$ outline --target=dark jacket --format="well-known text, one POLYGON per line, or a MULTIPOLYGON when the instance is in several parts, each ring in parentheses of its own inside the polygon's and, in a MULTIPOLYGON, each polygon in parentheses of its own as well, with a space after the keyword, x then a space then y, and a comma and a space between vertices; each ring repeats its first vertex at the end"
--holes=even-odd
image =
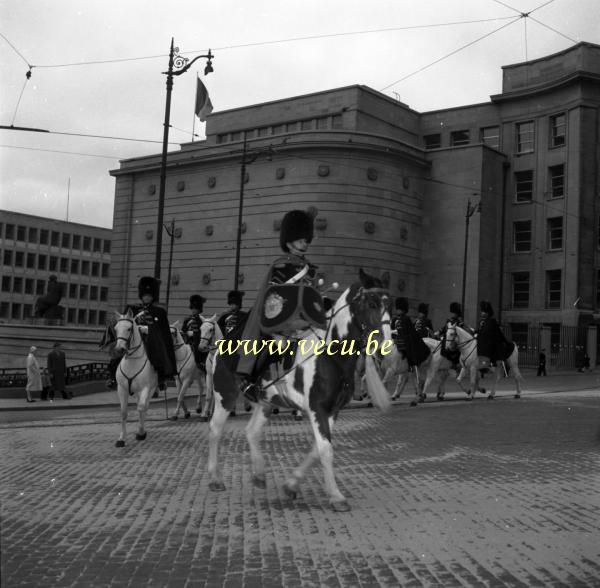
POLYGON ((506 359, 512 352, 515 345, 507 340, 502 332, 498 323, 494 317, 490 316, 480 321, 479 327, 477 333, 477 352, 478 356, 488 357, 493 366, 496 361, 506 359))
POLYGON ((431 320, 427 317, 422 318, 417 318, 414 324, 414 328, 421 338, 429 337, 433 337, 433 326, 431 320))
POLYGON ((404 314, 397 314, 392 318, 391 325, 393 334, 392 335, 398 349, 406 358, 410 366, 418 365, 427 359, 430 353, 429 347, 425 344, 423 340, 416 331, 409 317, 404 314))
POLYGON ((198 314, 193 314, 184 320, 181 330, 184 341, 191 347, 196 365, 205 370, 205 364, 208 352, 202 352, 197 348, 200 343, 201 334, 200 330, 203 322, 202 317, 198 314))
POLYGON ((218 324, 224 337, 226 337, 243 327, 248 317, 248 313, 239 309, 235 311, 228 311, 221 315, 217 321, 218 324))
POLYGON ((65 353, 59 348, 55 348, 47 355, 47 368, 52 384, 53 389, 60 392, 64 391, 66 383, 66 372, 67 370, 65 353))

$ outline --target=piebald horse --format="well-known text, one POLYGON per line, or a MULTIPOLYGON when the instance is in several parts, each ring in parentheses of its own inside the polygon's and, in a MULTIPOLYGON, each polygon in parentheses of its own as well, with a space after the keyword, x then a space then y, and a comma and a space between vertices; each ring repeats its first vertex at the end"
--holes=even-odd
POLYGON ((190 412, 187 407, 185 400, 185 394, 193 383, 197 381, 198 387, 198 398, 196 406, 196 412, 201 413, 203 408, 202 399, 206 397, 206 391, 205 376, 203 372, 196 364, 193 351, 190 345, 185 343, 179 328, 179 320, 170 326, 171 333, 175 355, 177 373, 175 377, 175 381, 177 389, 177 404, 175 412, 170 418, 177 421, 181 409, 185 419, 190 418, 190 412))
MULTIPOLYGON (((447 325, 446 338, 446 344, 449 349, 453 349, 457 348, 460 349, 462 370, 457 381, 462 388, 461 380, 464 373, 468 373, 470 377, 470 388, 466 390, 468 396, 467 400, 472 400, 475 395, 475 391, 479 389, 482 390, 478 387, 480 366, 477 351, 477 340, 468 332, 462 328, 449 322, 447 325)), ((518 347, 514 344, 514 349, 508 358, 504 360, 511 374, 515 381, 516 389, 515 398, 520 398, 521 394, 521 382, 523 378, 518 366, 518 347)), ((492 373, 492 387, 488 396, 489 401, 495 398, 497 383, 502 375, 502 366, 492 366, 489 368, 492 373)))
POLYGON ((150 362, 146 353, 139 326, 135 322, 132 314, 129 310, 125 316, 116 313, 116 322, 114 326, 116 337, 115 349, 122 350, 124 354, 119 364, 116 374, 117 390, 120 403, 121 421, 121 433, 115 445, 119 447, 125 447, 127 417, 129 396, 135 395, 137 399, 137 407, 139 418, 139 427, 135 438, 140 441, 146 439, 145 420, 151 396, 158 388, 158 376, 150 362))
MULTIPOLYGON (((289 498, 295 499, 301 482, 312 465, 319 459, 324 473, 325 489, 332 507, 335 511, 346 511, 351 508, 336 483, 333 466, 332 428, 339 411, 353 398, 354 374, 359 354, 368 351, 360 346, 369 335, 379 343, 392 345, 389 323, 388 294, 380 288, 366 287, 374 281, 361 270, 360 281, 346 290, 334 305, 325 330, 310 329, 302 333, 296 353, 291 358, 294 364, 284 367, 284 373, 273 380, 262 382, 266 398, 255 406, 245 432, 250 448, 253 484, 260 488, 265 488, 265 461, 259 446, 262 430, 271 411, 271 405, 281 405, 302 410, 310 424, 314 437, 314 443, 308 455, 285 482, 284 491, 289 498), (314 352, 317 345, 324 345, 320 354, 314 352), (300 345, 302 341, 306 342, 303 353, 300 345), (343 355, 342 350, 351 352, 343 355)), ((239 392, 238 379, 234 373, 236 357, 232 363, 217 354, 214 370, 214 413, 210 423, 208 468, 210 489, 220 491, 225 489, 219 461, 219 443, 226 420, 239 392)), ((372 401, 383 411, 390 407, 389 397, 379 378, 372 357, 367 353, 366 368, 372 401)))

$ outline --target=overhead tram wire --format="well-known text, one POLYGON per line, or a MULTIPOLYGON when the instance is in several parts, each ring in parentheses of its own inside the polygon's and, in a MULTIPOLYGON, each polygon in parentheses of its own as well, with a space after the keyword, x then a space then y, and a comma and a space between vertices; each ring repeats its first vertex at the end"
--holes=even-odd
POLYGON ((119 156, 113 156, 94 154, 78 152, 65 151, 39 148, 10 145, 0 144, 0 148, 5 148, 27 150, 45 152, 72 155, 92 157, 102 158, 118 160, 123 158, 119 156))

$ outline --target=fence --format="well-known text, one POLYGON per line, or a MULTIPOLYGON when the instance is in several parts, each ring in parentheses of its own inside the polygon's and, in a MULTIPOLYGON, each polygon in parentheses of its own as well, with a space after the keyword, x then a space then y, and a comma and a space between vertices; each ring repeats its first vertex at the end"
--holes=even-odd
MULTIPOLYGON (((87 381, 104 379, 108 377, 108 364, 101 362, 96 362, 92 363, 80 364, 67 367, 67 371, 66 376, 68 384, 72 384, 87 381)), ((27 380, 26 370, 19 368, 0 368, 0 388, 19 387, 25 387, 27 380)))

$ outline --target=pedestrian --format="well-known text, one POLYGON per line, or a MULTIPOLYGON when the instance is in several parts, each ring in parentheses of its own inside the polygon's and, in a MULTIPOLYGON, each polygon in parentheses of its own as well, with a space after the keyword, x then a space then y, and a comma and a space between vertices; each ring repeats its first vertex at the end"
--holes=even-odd
POLYGON ((51 394, 53 399, 55 392, 60 392, 64 400, 65 399, 71 399, 73 396, 71 392, 66 390, 66 377, 67 373, 66 358, 64 351, 63 351, 59 342, 54 342, 53 349, 48 355, 47 360, 47 367, 51 380, 52 390, 51 394))
POLYGON ((576 368, 578 372, 584 372, 585 366, 585 355, 584 351, 583 346, 577 345, 576 348, 576 368))
POLYGON ((27 376, 26 393, 28 403, 35 402, 35 401, 32 397, 32 393, 39 392, 41 393, 42 389, 42 382, 40 368, 35 353, 37 349, 35 346, 31 346, 26 361, 27 376))
POLYGON ((52 393, 52 400, 54 397, 52 390, 50 378, 48 374, 47 367, 42 370, 42 386, 41 401, 47 401, 50 393, 52 393))
POLYGON ((547 375, 546 370, 546 359, 545 348, 542 348, 539 354, 538 359, 538 363, 537 376, 545 376, 547 375))

